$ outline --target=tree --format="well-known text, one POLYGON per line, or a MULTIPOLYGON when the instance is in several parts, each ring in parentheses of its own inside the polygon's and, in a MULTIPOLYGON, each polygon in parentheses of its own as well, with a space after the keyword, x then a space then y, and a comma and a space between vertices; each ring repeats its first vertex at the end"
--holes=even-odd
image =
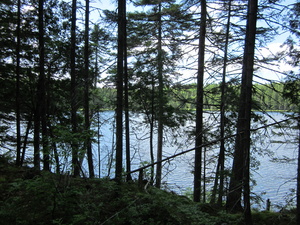
POLYGON ((164 104, 164 100, 163 91, 164 87, 163 78, 163 71, 162 50, 162 20, 161 16, 162 10, 162 4, 160 0, 158 3, 158 13, 157 17, 158 35, 157 56, 157 60, 158 64, 157 63, 158 79, 158 102, 159 100, 158 107, 158 127, 157 134, 158 132, 157 139, 157 161, 158 161, 156 169, 156 187, 160 188, 161 186, 162 172, 162 164, 160 161, 162 160, 163 144, 163 122, 164 104))
POLYGON ((17 35, 16 55, 16 59, 17 63, 16 68, 16 123, 17 143, 17 148, 16 150, 17 154, 16 161, 16 165, 19 166, 21 165, 21 126, 20 107, 20 56, 21 28, 21 0, 18 0, 17 5, 17 32, 16 37, 17 35))
POLYGON ((228 57, 229 32, 230 32, 231 10, 231 0, 229 0, 228 5, 228 12, 225 37, 224 55, 223 70, 222 74, 221 93, 220 116, 220 150, 218 158, 217 168, 216 171, 215 182, 212 193, 211 203, 215 203, 216 193, 217 192, 218 180, 219 179, 218 199, 217 200, 218 205, 222 206, 222 198, 224 193, 224 189, 225 163, 225 125, 226 119, 225 114, 226 94, 225 96, 226 86, 226 73, 228 57))
POLYGON ((84 99, 85 119, 85 128, 86 136, 85 145, 87 152, 89 171, 89 177, 92 178, 94 177, 94 170, 93 161, 92 148, 90 134, 90 105, 89 107, 90 95, 89 88, 91 84, 89 72, 90 68, 89 67, 89 55, 90 57, 89 50, 89 13, 90 15, 89 8, 89 0, 86 0, 85 19, 85 37, 84 56, 85 66, 84 70, 85 74, 85 80, 84 99))
POLYGON ((35 169, 40 170, 40 127, 42 127, 42 143, 44 155, 43 161, 44 165, 44 170, 49 170, 49 155, 47 143, 47 138, 46 115, 46 104, 45 99, 46 101, 45 78, 45 57, 44 34, 44 0, 39 0, 38 11, 38 26, 39 34, 38 38, 39 44, 39 76, 36 91, 36 100, 35 107, 36 107, 34 115, 34 165, 35 169))
POLYGON ((40 102, 37 102, 37 105, 40 105, 41 109, 41 119, 42 135, 43 157, 43 169, 47 171, 50 171, 50 155, 48 143, 47 119, 47 105, 46 86, 45 63, 45 46, 44 35, 45 31, 44 24, 44 0, 39 0, 39 55, 40 56, 39 63, 40 77, 38 89, 40 88, 40 93, 38 90, 38 94, 40 94, 39 98, 40 102))
POLYGON ((198 60, 197 88, 196 111, 196 126, 195 149, 196 147, 195 154, 194 179, 194 201, 199 202, 201 198, 201 185, 202 163, 202 148, 201 146, 203 142, 203 88, 204 76, 205 54, 205 49, 206 27, 206 14, 207 16, 206 7, 206 0, 201 0, 201 12, 199 41, 198 60))
POLYGON ((288 12, 288 16, 285 18, 288 23, 287 29, 291 31, 292 35, 294 35, 294 41, 291 36, 287 39, 285 43, 288 47, 288 53, 282 56, 285 61, 287 57, 288 58, 287 62, 295 68, 296 68, 296 71, 291 71, 287 76, 284 85, 283 96, 288 99, 296 106, 294 110, 294 117, 297 118, 298 132, 299 132, 298 139, 298 144, 297 177, 296 202, 296 220, 298 225, 300 222, 300 87, 300 75, 297 71, 298 66, 299 68, 299 58, 300 52, 298 48, 294 46, 299 46, 300 34, 300 25, 299 21, 300 13, 300 3, 298 0, 288 12))
POLYGON ((130 126, 129 107, 129 83, 128 64, 127 45, 127 20, 125 20, 126 24, 125 25, 126 29, 125 30, 125 37, 126 37, 124 49, 124 99, 125 119, 125 123, 126 143, 126 174, 127 172, 126 180, 128 181, 132 180, 131 173, 130 174, 131 169, 130 142, 130 126))
POLYGON ((242 75, 242 80, 240 96, 238 120, 237 125, 237 134, 235 144, 235 149, 232 169, 232 173, 230 181, 229 192, 227 200, 227 211, 243 211, 241 204, 242 189, 244 189, 244 206, 245 220, 247 224, 252 224, 250 204, 250 184, 249 186, 250 178, 250 132, 251 116, 252 86, 254 63, 255 36, 256 32, 256 26, 258 5, 257 0, 248 0, 248 7, 246 31, 244 53, 242 75))
POLYGON ((116 86, 117 90, 116 113, 116 170, 115 172, 116 180, 120 182, 122 178, 123 160, 123 103, 123 90, 124 68, 124 54, 126 43, 126 0, 119 0, 118 3, 118 44, 117 69, 116 86))
MULTIPOLYGON (((179 44, 184 36, 184 30, 189 28, 189 23, 184 19, 191 18, 182 8, 182 5, 177 4, 173 1, 136 1, 137 6, 149 6, 149 10, 145 12, 135 12, 128 15, 130 19, 128 23, 128 42, 129 56, 132 60, 131 83, 130 90, 133 101, 132 106, 132 111, 142 112, 145 116, 145 121, 149 127, 149 150, 151 163, 155 162, 154 149, 155 143, 154 138, 157 138, 156 159, 159 162, 162 158, 163 149, 166 127, 175 127, 184 121, 184 116, 180 117, 180 109, 171 104, 172 95, 175 96, 172 87, 173 83, 172 78, 176 79, 179 73, 176 70, 176 61, 181 58, 182 52, 179 44)), ((162 171, 162 164, 158 163, 156 169, 156 181, 155 186, 161 187, 162 171)), ((150 182, 154 183, 154 164, 151 170, 150 182)))
POLYGON ((77 2, 76 0, 72 0, 71 29, 71 42, 70 63, 71 87, 70 91, 71 103, 71 121, 73 137, 72 144, 72 157, 73 175, 76 177, 80 175, 80 168, 78 156, 78 149, 79 151, 78 144, 77 135, 78 131, 77 126, 78 121, 77 116, 78 103, 77 90, 77 80, 76 61, 75 63, 76 57, 76 16, 77 2))
MULTIPOLYGON (((297 194, 296 201, 296 220, 298 224, 300 221, 300 119, 299 110, 298 112, 298 117, 297 121, 298 129, 298 151, 297 168, 297 183, 296 196, 297 194)), ((300 102, 297 103, 300 104, 300 102)))

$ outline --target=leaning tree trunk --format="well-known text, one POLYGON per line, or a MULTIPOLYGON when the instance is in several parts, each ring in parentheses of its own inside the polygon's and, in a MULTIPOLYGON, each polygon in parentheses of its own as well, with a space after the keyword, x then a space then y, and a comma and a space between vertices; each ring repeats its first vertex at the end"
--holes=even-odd
POLYGON ((206 0, 201 0, 201 17, 200 32, 199 41, 198 64, 197 87, 196 117, 196 129, 195 146, 196 150, 195 150, 194 183, 194 191, 193 196, 195 202, 200 202, 201 194, 201 184, 202 162, 202 149, 201 144, 202 146, 203 132, 203 85, 204 71, 205 49, 206 23, 206 0))

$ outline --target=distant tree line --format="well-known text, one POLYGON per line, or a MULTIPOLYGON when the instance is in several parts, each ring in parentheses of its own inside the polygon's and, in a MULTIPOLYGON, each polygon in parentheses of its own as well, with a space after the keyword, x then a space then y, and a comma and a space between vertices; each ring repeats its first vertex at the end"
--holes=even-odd
MULTIPOLYGON (((284 93, 285 83, 279 83, 265 84, 253 84, 253 105, 254 103, 253 110, 256 111, 287 111, 292 112, 297 110, 297 105, 293 103, 291 99, 286 98, 284 93)), ((195 110, 194 105, 196 97, 196 84, 188 84, 180 87, 175 86, 170 88, 169 92, 172 93, 169 104, 176 108, 181 108, 184 110, 195 110)), ((215 111, 220 109, 221 96, 220 90, 222 85, 218 84, 210 84, 204 87, 204 109, 207 110, 215 110, 215 111)), ((94 90, 95 97, 93 101, 93 105, 100 104, 97 99, 101 98, 101 106, 100 110, 113 110, 114 106, 113 104, 113 100, 115 97, 116 89, 105 88, 98 88, 94 90)), ((228 84, 227 90, 231 92, 231 93, 227 95, 238 96, 238 84, 231 84, 233 85, 228 84)), ((134 104, 133 98, 131 101, 134 104)), ((133 107, 132 110, 136 110, 133 107)))

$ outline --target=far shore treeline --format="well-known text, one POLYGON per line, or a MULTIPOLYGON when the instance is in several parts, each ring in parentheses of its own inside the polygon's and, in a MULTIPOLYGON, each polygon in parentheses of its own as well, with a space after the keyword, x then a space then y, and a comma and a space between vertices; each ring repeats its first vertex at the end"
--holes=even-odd
MULTIPOLYGON (((253 85, 253 111, 279 111, 283 112, 288 111, 294 112, 298 107, 289 99, 283 96, 284 82, 277 82, 270 84, 257 84, 253 85)), ((176 86, 169 87, 171 92, 176 93, 172 97, 169 103, 175 108, 183 105, 185 110, 195 110, 196 90, 196 84, 188 84, 186 85, 176 86)), ((98 88, 94 90, 94 97, 92 103, 95 107, 102 111, 110 110, 114 110, 114 102, 116 93, 116 89, 110 88, 105 87, 103 88, 98 88), (99 101, 101 98, 101 103, 99 101)), ((219 110, 220 108, 221 96, 220 92, 221 84, 210 84, 204 87, 204 110, 219 110)), ((229 91, 232 91, 231 95, 238 96, 239 90, 239 86, 236 84, 231 84, 229 91)))

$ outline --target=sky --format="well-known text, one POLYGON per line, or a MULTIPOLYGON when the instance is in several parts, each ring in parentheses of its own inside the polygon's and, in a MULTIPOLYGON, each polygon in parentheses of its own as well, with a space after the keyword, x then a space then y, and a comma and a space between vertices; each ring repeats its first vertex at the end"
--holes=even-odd
MULTIPOLYGON (((278 62, 278 61, 266 66, 258 66, 259 70, 256 73, 257 75, 269 80, 278 81, 283 79, 284 77, 283 73, 287 71, 293 70, 293 68, 287 64, 283 62, 278 62), (279 70, 281 72, 275 72, 279 70)), ((289 35, 288 33, 283 33, 279 36, 276 36, 273 41, 269 43, 266 47, 262 48, 256 48, 256 57, 261 58, 268 57, 266 56, 274 55, 278 52, 284 49, 283 43, 289 35)), ((95 7, 98 8, 103 9, 116 10, 117 6, 117 0, 91 0, 91 8, 95 7)), ((97 22, 99 17, 99 13, 97 10, 93 10, 91 14, 91 21, 97 22)), ((287 5, 296 2, 296 0, 285 0, 280 3, 287 5)), ((132 11, 136 9, 136 8, 128 3, 129 1, 127 0, 127 10, 132 11)), ((260 83, 264 83, 265 80, 254 77, 254 80, 260 83)), ((185 75, 190 77, 191 71, 183 73, 188 73, 185 75)), ((142 10, 142 6, 137 9, 142 10)), ((282 20, 277 22, 282 23, 282 20)), ((260 25, 260 21, 258 24, 260 25)))

